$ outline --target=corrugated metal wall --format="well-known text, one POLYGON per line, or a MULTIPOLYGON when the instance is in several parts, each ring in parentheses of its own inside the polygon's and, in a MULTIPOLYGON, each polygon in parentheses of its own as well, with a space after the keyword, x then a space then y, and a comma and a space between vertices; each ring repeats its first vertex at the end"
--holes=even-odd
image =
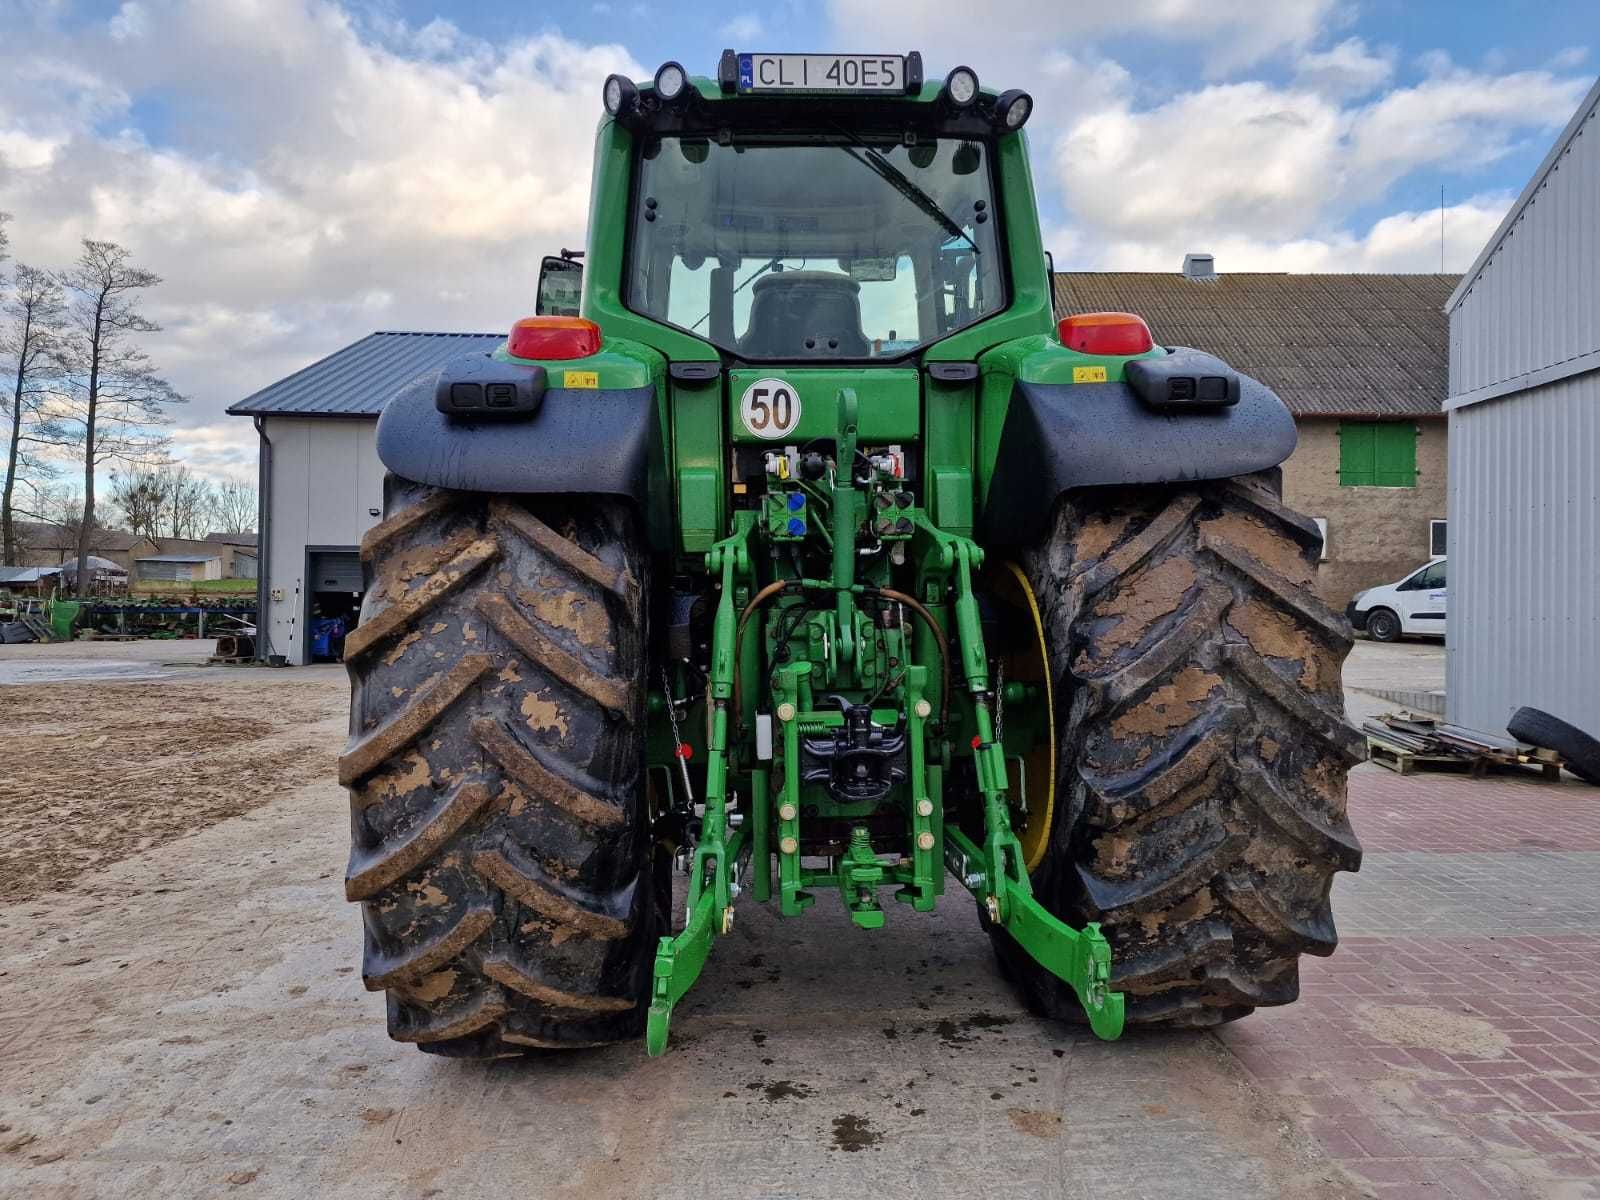
POLYGON ((1450 422, 1448 713, 1453 722, 1498 732, 1519 705, 1539 707, 1591 731, 1600 731, 1600 372, 1589 373, 1455 411, 1450 422))
POLYGON ((1599 84, 1575 117, 1570 139, 1501 236, 1451 313, 1449 461, 1449 592, 1447 712, 1453 722, 1500 732, 1518 706, 1538 707, 1591 731, 1600 731, 1600 369, 1600 191, 1600 122, 1596 115, 1599 84))
POLYGON ((1592 104, 1570 143, 1451 314, 1450 359, 1450 395, 1455 397, 1600 350, 1600 156, 1600 117, 1592 104))

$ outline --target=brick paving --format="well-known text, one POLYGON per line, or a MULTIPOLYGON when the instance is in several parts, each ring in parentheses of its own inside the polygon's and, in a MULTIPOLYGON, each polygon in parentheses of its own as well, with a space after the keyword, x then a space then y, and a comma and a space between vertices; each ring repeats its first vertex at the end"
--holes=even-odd
POLYGON ((1368 1195, 1385 1199, 1600 1198, 1600 791, 1569 779, 1557 784, 1427 773, 1406 777, 1365 766, 1351 775, 1351 817, 1368 853, 1360 875, 1340 877, 1334 893, 1342 946, 1330 960, 1304 959, 1301 1002, 1225 1028, 1219 1035, 1261 1087, 1274 1094, 1368 1195))

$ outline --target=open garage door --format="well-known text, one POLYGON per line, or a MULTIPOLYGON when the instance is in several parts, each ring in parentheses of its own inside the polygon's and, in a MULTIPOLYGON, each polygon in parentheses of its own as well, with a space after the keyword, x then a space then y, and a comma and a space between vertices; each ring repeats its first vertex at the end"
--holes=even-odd
POLYGON ((358 551, 352 548, 308 550, 305 624, 306 634, 302 656, 303 663, 342 661, 344 638, 359 620, 363 585, 361 564, 358 551))

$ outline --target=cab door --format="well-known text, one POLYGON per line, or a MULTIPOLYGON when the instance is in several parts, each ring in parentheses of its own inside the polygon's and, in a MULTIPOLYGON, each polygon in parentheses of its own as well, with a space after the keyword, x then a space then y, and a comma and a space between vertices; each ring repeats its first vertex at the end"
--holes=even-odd
POLYGON ((1420 570, 1402 584, 1398 590, 1402 599, 1401 619, 1403 632, 1441 636, 1445 633, 1447 594, 1447 578, 1446 561, 1441 559, 1420 570))

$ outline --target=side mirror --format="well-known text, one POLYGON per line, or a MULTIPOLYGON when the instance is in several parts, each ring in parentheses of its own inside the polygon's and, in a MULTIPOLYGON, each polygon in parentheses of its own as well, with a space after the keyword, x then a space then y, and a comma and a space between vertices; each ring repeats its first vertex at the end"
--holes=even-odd
POLYGON ((542 259, 537 288, 535 307, 535 315, 579 316, 582 282, 582 265, 570 259, 556 256, 546 256, 542 259))

